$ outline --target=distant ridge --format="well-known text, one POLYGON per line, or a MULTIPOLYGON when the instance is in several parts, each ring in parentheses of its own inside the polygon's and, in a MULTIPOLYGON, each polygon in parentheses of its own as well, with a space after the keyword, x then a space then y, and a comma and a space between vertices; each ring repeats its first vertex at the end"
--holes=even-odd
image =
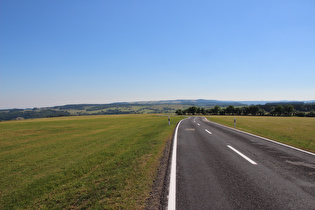
MULTIPOLYGON (((175 113, 179 109, 186 109, 191 106, 202 107, 208 109, 212 108, 217 105, 221 107, 229 107, 227 106, 241 107, 251 105, 257 105, 266 106, 265 110, 269 112, 272 106, 291 104, 295 106, 295 108, 303 106, 314 107, 315 100, 309 101, 230 101, 208 100, 203 99, 191 100, 177 99, 179 100, 142 101, 134 102, 127 102, 104 104, 71 104, 59 106, 38 108, 16 109, 6 109, 0 110, 0 121, 7 120, 52 117, 68 116, 91 115, 104 115, 127 114, 147 114, 170 113, 175 113)), ((301 110, 304 111, 313 111, 311 110, 301 110)))
POLYGON ((238 102, 248 105, 259 105, 272 104, 270 103, 275 104, 287 104, 304 103, 315 103, 315 100, 302 101, 288 100, 281 100, 277 101, 238 101, 238 102))
POLYGON ((128 102, 128 104, 132 104, 151 105, 176 105, 176 104, 180 105, 184 105, 203 106, 213 106, 217 105, 222 106, 227 106, 231 105, 236 106, 241 106, 246 104, 234 101, 227 101, 211 100, 199 99, 195 100, 179 99, 177 100, 169 100, 151 101, 144 101, 132 102, 128 102))
POLYGON ((277 104, 301 103, 315 103, 315 100, 303 101, 292 101, 288 100, 270 101, 226 101, 214 100, 198 99, 194 100, 184 99, 178 99, 176 100, 170 100, 150 101, 143 101, 129 102, 113 103, 116 104, 131 104, 152 105, 176 105, 174 104, 183 105, 204 106, 216 106, 214 105, 223 106, 227 106, 231 105, 234 106, 255 105, 264 105, 268 103, 277 104))

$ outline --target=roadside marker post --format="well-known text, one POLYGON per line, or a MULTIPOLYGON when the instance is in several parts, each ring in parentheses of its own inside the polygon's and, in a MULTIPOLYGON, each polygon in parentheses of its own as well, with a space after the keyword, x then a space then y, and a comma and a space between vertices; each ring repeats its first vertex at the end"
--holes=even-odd
POLYGON ((170 116, 168 116, 168 123, 170 126, 170 116))
POLYGON ((236 127, 236 118, 234 118, 234 127, 236 127))

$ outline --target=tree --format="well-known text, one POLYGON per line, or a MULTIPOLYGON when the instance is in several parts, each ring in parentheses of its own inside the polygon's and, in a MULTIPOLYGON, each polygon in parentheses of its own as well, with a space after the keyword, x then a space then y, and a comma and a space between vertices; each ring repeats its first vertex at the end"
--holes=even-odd
POLYGON ((235 110, 235 114, 238 115, 242 115, 243 111, 243 108, 236 107, 235 110))
POLYGON ((290 116, 292 116, 294 112, 294 108, 293 105, 285 105, 284 107, 284 111, 285 115, 290 116))
POLYGON ((226 107, 225 112, 230 115, 235 114, 235 110, 234 106, 230 105, 231 106, 226 107))
POLYGON ((215 115, 217 115, 220 111, 221 108, 217 105, 212 109, 212 113, 215 115))
POLYGON ((247 106, 243 108, 243 113, 244 115, 248 115, 250 112, 250 110, 248 106, 247 106))
POLYGON ((297 112, 296 111, 295 116, 301 117, 305 117, 306 115, 306 113, 304 112, 297 112))
POLYGON ((195 115, 197 110, 197 107, 193 106, 194 107, 189 107, 187 110, 187 112, 193 115, 195 115))
POLYGON ((264 116, 265 114, 265 110, 261 109, 259 109, 259 115, 264 116))
POLYGON ((313 111, 309 112, 307 115, 306 113, 306 117, 315 117, 315 112, 313 111))
POLYGON ((225 115, 226 114, 225 109, 220 109, 219 114, 220 115, 225 115))
POLYGON ((178 115, 183 115, 183 111, 180 109, 178 109, 178 111, 177 109, 175 113, 178 115))
POLYGON ((275 116, 276 115, 274 111, 275 111, 275 106, 271 106, 270 111, 270 115, 275 116))
POLYGON ((249 113, 253 116, 255 116, 259 113, 260 109, 259 107, 255 105, 251 105, 250 107, 249 105, 249 113))
POLYGON ((276 116, 280 116, 284 113, 284 109, 282 105, 277 105, 274 110, 273 112, 276 116))

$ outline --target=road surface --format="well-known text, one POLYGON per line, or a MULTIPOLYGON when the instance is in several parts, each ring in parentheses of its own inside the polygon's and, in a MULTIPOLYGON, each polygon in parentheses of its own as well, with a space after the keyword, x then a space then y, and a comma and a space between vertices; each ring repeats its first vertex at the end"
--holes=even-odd
POLYGON ((168 206, 169 209, 191 209, 311 209, 315 209, 315 158, 314 154, 310 154, 270 142, 257 137, 242 133, 209 121, 204 118, 198 117, 192 117, 182 121, 178 127, 177 139, 176 172, 175 184, 171 176, 170 190, 175 185, 174 195, 170 192, 168 206))

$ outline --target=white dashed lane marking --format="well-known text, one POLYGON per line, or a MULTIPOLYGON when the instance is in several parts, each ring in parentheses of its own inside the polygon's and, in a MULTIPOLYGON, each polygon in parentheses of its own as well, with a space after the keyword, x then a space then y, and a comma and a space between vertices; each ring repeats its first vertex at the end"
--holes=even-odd
POLYGON ((212 134, 209 130, 205 129, 205 130, 207 133, 212 134))
POLYGON ((249 162, 254 165, 257 165, 257 163, 252 160, 237 150, 231 146, 229 145, 226 146, 228 147, 242 157, 249 162))

